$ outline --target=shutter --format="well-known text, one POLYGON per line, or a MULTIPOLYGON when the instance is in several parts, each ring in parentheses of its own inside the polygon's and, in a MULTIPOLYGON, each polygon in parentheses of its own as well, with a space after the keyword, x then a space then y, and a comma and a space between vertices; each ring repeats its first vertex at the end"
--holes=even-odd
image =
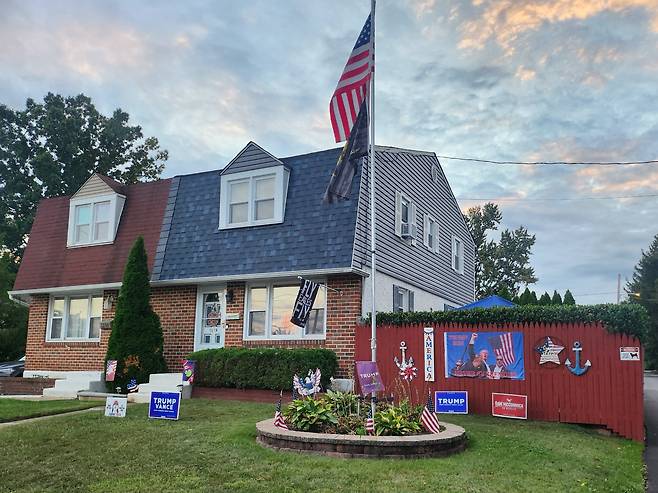
POLYGON ((429 247, 430 222, 429 217, 426 213, 424 216, 423 235, 423 243, 426 247, 430 248, 429 247))
POLYGON ((413 235, 412 238, 414 241, 416 238, 417 223, 416 218, 416 207, 415 203, 411 202, 410 205, 410 233, 413 235))
POLYGON ((452 240, 451 256, 452 258, 452 268, 456 270, 457 269, 456 264, 456 258, 455 260, 456 252, 456 239, 453 235, 452 240))
POLYGON ((410 290, 408 290, 408 311, 413 312, 414 310, 414 292, 410 290))
POLYGON ((393 286, 393 302, 392 311, 397 313, 399 305, 398 300, 398 294, 399 294, 398 290, 398 286, 394 285, 393 286))
POLYGON ((434 222, 434 230, 435 228, 434 235, 434 250, 437 254, 439 251, 439 225, 437 221, 435 224, 434 222))
POLYGON ((402 233, 401 230, 401 224, 402 220, 401 215, 401 193, 398 191, 396 191, 395 202, 395 234, 400 237, 402 233))

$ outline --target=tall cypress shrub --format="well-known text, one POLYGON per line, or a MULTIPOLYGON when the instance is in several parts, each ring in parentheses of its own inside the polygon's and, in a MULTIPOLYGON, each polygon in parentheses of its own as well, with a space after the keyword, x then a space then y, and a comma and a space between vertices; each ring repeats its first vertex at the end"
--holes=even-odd
POLYGON ((562 305, 563 303, 563 301, 561 296, 555 289, 554 292, 553 296, 551 300, 551 304, 554 305, 562 305))
POLYGON ((118 299, 106 356, 106 360, 118 360, 115 381, 107 383, 108 390, 113 392, 118 385, 124 393, 131 379, 135 379, 138 384, 147 382, 150 374, 166 372, 167 368, 163 353, 163 334, 159 318, 150 305, 150 287, 146 253, 143 238, 139 237, 135 242, 129 254, 118 299))
POLYGON ((551 305, 551 297, 548 292, 546 292, 540 297, 539 301, 539 305, 545 305, 543 306, 551 305))
POLYGON ((567 289, 564 296, 563 304, 566 305, 575 305, 576 303, 574 298, 572 294, 569 289, 567 289))

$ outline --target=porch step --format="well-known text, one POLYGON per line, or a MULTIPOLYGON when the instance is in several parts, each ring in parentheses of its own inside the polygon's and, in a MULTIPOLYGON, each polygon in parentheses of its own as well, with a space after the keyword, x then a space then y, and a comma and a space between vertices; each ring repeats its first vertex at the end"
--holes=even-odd
POLYGON ((183 400, 191 398, 192 389, 191 385, 182 382, 182 373, 160 373, 158 374, 151 374, 149 378, 149 383, 140 384, 139 388, 137 393, 131 394, 135 402, 149 402, 151 392, 176 392, 181 391, 183 400))
POLYGON ((55 380, 55 386, 51 388, 47 388, 43 390, 43 396, 49 398, 54 398, 73 399, 77 398, 78 392, 86 390, 97 391, 104 391, 104 382, 100 380, 94 375, 81 373, 82 374, 71 374, 63 378, 55 380))

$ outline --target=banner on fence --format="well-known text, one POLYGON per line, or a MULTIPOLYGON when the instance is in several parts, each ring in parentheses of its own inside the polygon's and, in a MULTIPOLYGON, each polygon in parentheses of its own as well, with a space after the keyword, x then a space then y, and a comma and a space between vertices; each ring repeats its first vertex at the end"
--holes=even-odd
POLYGON ((445 332, 444 337, 445 365, 445 378, 509 379, 518 380, 524 380, 523 332, 445 332))
POLYGON ((424 366, 425 370, 424 373, 424 381, 429 382, 434 382, 435 378, 435 368, 434 337, 434 331, 433 327, 426 327, 423 329, 424 353, 424 366))

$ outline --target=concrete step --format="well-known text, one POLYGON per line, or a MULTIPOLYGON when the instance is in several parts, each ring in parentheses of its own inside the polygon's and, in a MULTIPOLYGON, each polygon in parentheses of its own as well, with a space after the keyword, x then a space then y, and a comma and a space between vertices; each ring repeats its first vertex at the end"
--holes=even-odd
POLYGON ((44 389, 43 394, 43 398, 54 399, 77 399, 77 396, 79 389, 57 389, 56 387, 44 389))
POLYGON ((149 377, 149 384, 159 385, 164 386, 174 386, 182 384, 182 373, 160 373, 158 374, 151 374, 149 377))

